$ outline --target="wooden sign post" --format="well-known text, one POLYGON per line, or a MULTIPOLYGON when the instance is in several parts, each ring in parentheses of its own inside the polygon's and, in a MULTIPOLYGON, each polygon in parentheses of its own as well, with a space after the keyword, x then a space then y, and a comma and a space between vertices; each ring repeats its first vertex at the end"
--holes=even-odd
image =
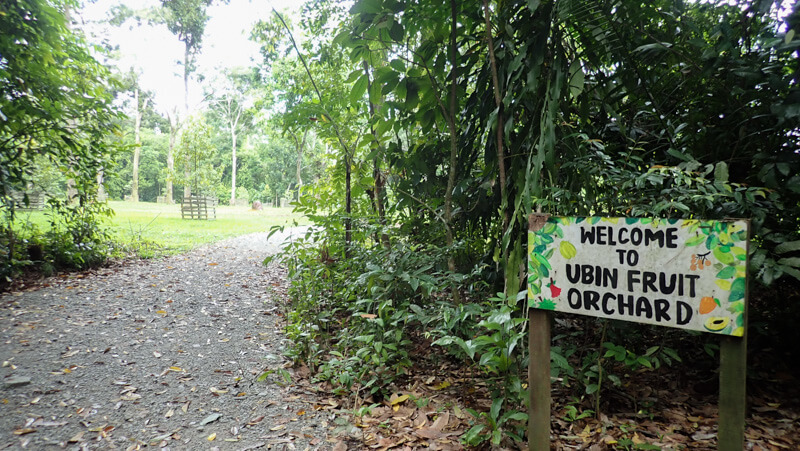
POLYGON ((746 361, 746 317, 748 240, 749 222, 742 220, 708 221, 641 218, 559 217, 535 214, 529 218, 528 253, 529 348, 530 352, 529 375, 530 400, 528 436, 530 450, 549 450, 550 412, 550 331, 548 311, 557 311, 699 331, 723 335, 720 351, 721 360, 718 445, 722 451, 741 451, 744 440, 746 361))

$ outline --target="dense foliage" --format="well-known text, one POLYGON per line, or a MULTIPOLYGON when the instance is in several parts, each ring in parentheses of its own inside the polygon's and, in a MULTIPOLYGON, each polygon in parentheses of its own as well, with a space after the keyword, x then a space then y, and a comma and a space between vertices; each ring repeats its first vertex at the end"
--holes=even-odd
MULTIPOLYGON (((527 356, 523 344, 526 309, 522 288, 528 214, 535 211, 563 215, 753 218, 753 246, 750 263, 755 293, 778 280, 800 280, 800 187, 798 142, 797 12, 769 1, 707 2, 451 1, 445 7, 438 1, 359 0, 352 6, 321 0, 308 3, 301 26, 317 38, 296 51, 310 63, 302 76, 316 88, 294 106, 295 116, 320 118, 304 125, 337 147, 337 163, 297 206, 319 225, 286 253, 292 276, 291 336, 299 343, 293 352, 343 391, 379 394, 408 370, 412 342, 430 340, 485 372, 494 385, 497 408, 476 416, 476 426, 464 437, 467 442, 520 438, 524 395, 521 379, 527 356)), ((603 380, 620 383, 609 362, 622 362, 629 368, 652 368, 680 360, 670 346, 648 346, 629 326, 602 325, 603 348, 576 361, 574 341, 558 339, 553 358, 554 370, 598 400, 603 380)), ((282 46, 264 46, 266 56, 282 46)))
POLYGON ((119 114, 113 106, 108 71, 95 60, 81 34, 71 31, 66 12, 78 5, 72 1, 18 0, 0 5, 0 149, 0 236, 0 275, 4 283, 19 269, 35 259, 51 267, 61 265, 83 267, 105 259, 105 236, 98 222, 107 212, 102 204, 95 201, 99 179, 107 168, 114 151, 107 138, 115 129, 119 114), (16 211, 30 204, 33 195, 44 194, 52 210, 50 231, 44 236, 27 229, 16 211), (68 190, 69 200, 63 193, 68 190))

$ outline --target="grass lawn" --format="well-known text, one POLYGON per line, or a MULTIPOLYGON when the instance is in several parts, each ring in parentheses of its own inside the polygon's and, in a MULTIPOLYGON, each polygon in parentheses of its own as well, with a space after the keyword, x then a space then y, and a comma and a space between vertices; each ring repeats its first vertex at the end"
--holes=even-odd
MULTIPOLYGON (((180 204, 171 205, 142 202, 136 203, 132 202, 110 201, 109 206, 116 213, 107 222, 117 242, 145 257, 166 253, 176 253, 191 249, 199 245, 249 233, 269 231, 272 226, 281 225, 308 224, 307 219, 301 215, 292 213, 291 208, 276 208, 266 207, 259 212, 243 206, 216 206, 216 220, 197 220, 181 219, 180 204)), ((29 219, 42 228, 46 227, 47 221, 43 212, 31 212, 29 219)))

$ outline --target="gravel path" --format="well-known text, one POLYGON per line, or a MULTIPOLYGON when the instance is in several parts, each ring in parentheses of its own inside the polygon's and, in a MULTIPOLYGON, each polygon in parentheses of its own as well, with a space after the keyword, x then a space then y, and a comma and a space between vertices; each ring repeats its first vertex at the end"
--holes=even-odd
POLYGON ((287 343, 276 323, 281 311, 275 298, 283 289, 284 272, 278 266, 263 267, 262 259, 277 250, 283 236, 268 240, 266 234, 253 234, 209 245, 182 255, 159 260, 126 262, 90 273, 50 278, 43 287, 0 295, 0 362, 0 449, 138 449, 146 447, 199 450, 290 449, 327 449, 328 418, 300 388, 255 380, 266 370, 283 368, 285 361, 281 354, 287 343))

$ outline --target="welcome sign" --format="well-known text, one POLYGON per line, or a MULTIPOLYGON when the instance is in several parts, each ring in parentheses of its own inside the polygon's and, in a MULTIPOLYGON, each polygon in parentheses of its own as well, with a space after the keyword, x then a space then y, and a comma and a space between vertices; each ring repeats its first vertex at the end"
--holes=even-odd
POLYGON ((721 221, 639 218, 549 217, 542 224, 532 225, 528 238, 528 297, 530 307, 542 309, 736 336, 743 336, 745 323, 747 250, 749 222, 740 220, 721 221))

